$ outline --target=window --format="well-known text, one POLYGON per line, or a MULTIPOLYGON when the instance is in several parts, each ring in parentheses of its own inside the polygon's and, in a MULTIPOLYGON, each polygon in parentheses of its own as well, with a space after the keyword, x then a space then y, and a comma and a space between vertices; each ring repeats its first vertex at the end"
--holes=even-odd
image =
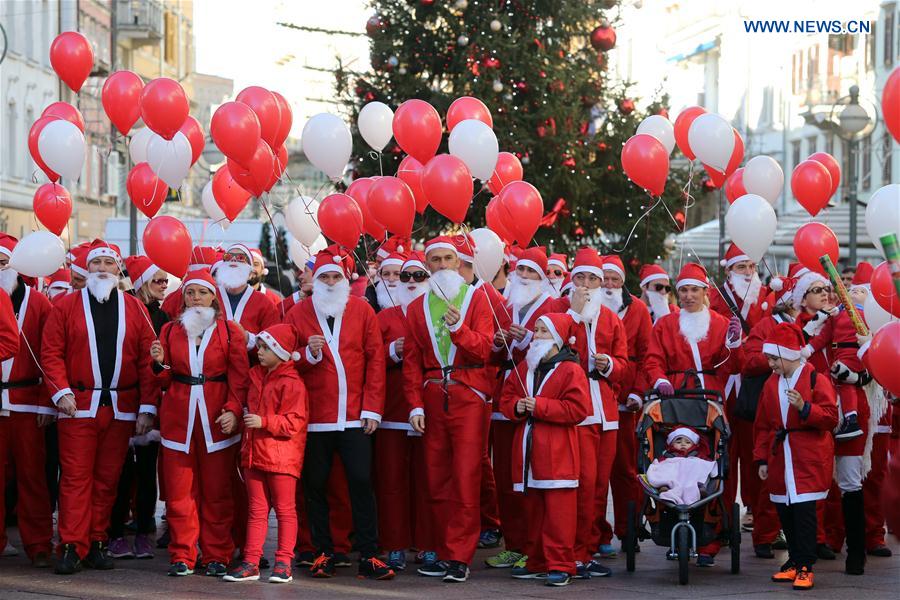
POLYGON ((872 136, 870 135, 864 138, 859 144, 861 155, 861 182, 863 190, 869 190, 871 187, 872 171, 872 136))
POLYGON ((893 141, 892 136, 889 131, 884 131, 882 138, 882 146, 880 159, 882 162, 882 184, 885 185, 891 183, 892 175, 892 153, 891 155, 893 141))
POLYGON ((795 168, 801 161, 801 140, 797 140, 792 142, 792 164, 795 168))
POLYGON ((807 138, 808 156, 818 152, 817 146, 818 136, 813 135, 807 138))
POLYGON ((819 46, 815 45, 808 50, 807 75, 806 79, 807 83, 807 89, 812 89, 818 84, 818 70, 819 50, 819 46))
POLYGON ((865 67, 867 71, 873 70, 877 60, 876 55, 877 38, 876 29, 876 21, 870 21, 870 30, 866 37, 865 67))
MULTIPOLYGON (((14 149, 18 148, 16 136, 16 129, 18 125, 16 117, 16 106, 14 102, 10 102, 7 107, 6 126, 6 138, 5 148, 10 149, 14 149)), ((11 177, 17 176, 18 172, 16 162, 17 156, 21 153, 12 151, 3 152, 5 158, 4 171, 11 177)))
POLYGON ((18 4, 25 9, 25 26, 24 31, 29 33, 24 37, 25 49, 24 53, 27 59, 32 60, 34 59, 34 27, 33 23, 35 7, 33 4, 29 3, 25 5, 18 4))
MULTIPOLYGON (((39 170, 29 152, 26 159, 25 158, 26 170, 25 177, 29 180, 39 172, 39 170)), ((26 111, 24 125, 29 128, 35 120, 35 116, 33 107, 29 106, 26 111)))
POLYGON ((828 42, 829 48, 840 54, 847 55, 852 54, 856 46, 856 36, 852 34, 831 34, 828 38, 828 42))
POLYGON ((828 133, 825 137, 825 152, 833 156, 834 154, 834 134, 828 133))
POLYGON ((178 48, 177 46, 178 30, 178 17, 174 13, 166 12, 164 21, 165 27, 165 37, 164 60, 170 64, 176 64, 178 48))
POLYGON ((773 123, 774 109, 774 90, 772 86, 766 86, 763 91, 762 107, 761 108, 759 121, 761 125, 767 125, 773 123))
POLYGON ((894 28, 895 16, 894 7, 892 4, 885 16, 884 49, 884 66, 892 66, 894 61, 894 42, 895 26, 894 28))
MULTIPOLYGON (((43 0, 41 12, 41 27, 40 48, 49 48, 52 41, 50 34, 50 21, 52 9, 49 0, 43 0)), ((39 53, 41 63, 45 66, 49 66, 49 52, 40 51, 39 53)))

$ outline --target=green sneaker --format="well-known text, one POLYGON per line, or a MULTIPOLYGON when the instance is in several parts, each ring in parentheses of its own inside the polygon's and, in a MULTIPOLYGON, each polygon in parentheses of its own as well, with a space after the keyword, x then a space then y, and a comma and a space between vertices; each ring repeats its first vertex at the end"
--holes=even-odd
POLYGON ((523 567, 525 558, 522 554, 509 550, 505 550, 494 556, 490 557, 485 560, 486 565, 491 568, 508 568, 512 567, 522 560, 523 567))

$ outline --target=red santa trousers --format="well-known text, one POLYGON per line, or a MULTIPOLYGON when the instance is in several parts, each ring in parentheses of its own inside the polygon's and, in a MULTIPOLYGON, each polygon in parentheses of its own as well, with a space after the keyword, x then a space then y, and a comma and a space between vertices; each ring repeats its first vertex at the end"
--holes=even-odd
POLYGON ((99 407, 95 418, 63 418, 58 421, 60 467, 58 532, 61 544, 74 544, 79 557, 85 557, 92 541, 106 541, 112 507, 116 498, 118 482, 127 451, 129 439, 134 434, 135 422, 114 420, 112 407, 99 407))
POLYGON ((484 452, 482 459, 482 470, 480 492, 480 519, 482 531, 501 528, 501 522, 498 507, 498 499, 496 485, 490 453, 490 427, 492 411, 492 403, 485 403, 484 452))
POLYGON ((552 571, 561 571, 574 575, 576 571, 574 550, 577 521, 576 513, 577 501, 577 488, 549 489, 528 488, 529 534, 527 568, 530 572, 542 573, 552 571))
MULTIPOLYGON (((329 477, 327 494, 332 538, 335 552, 346 554, 351 551, 350 534, 352 530, 352 516, 349 498, 349 492, 342 460, 334 460, 329 477)), ((296 504, 300 518, 298 526, 297 544, 296 549, 300 552, 310 552, 314 551, 311 540, 308 521, 305 517, 305 503, 301 484, 298 479, 296 498, 296 504)))
POLYGON ((451 560, 470 564, 476 550, 480 531, 480 491, 485 439, 484 429, 486 425, 484 401, 468 387, 457 384, 448 386, 450 397, 446 401, 441 385, 429 383, 423 390, 425 429, 423 440, 427 479, 435 521, 435 549, 442 560, 451 560))
POLYGON ((865 544, 867 551, 885 544, 885 520, 882 502, 882 491, 887 471, 887 452, 890 436, 886 433, 876 433, 873 437, 871 455, 871 468, 863 484, 863 498, 865 510, 866 524, 865 544))
MULTIPOLYGON (((775 505, 771 502, 768 486, 766 481, 761 481, 759 487, 759 494, 755 503, 752 507, 754 522, 754 526, 752 532, 752 540, 754 545, 771 544, 775 541, 781 529, 781 525, 775 505)), ((758 478, 758 471, 756 475, 758 478)))
POLYGON ((163 462, 163 478, 166 489, 166 514, 171 541, 168 547, 171 562, 183 562, 193 568, 196 562, 198 540, 203 559, 207 563, 215 561, 227 564, 231 561, 234 548, 232 529, 234 513, 234 501, 232 486, 232 474, 240 445, 236 444, 212 453, 207 451, 203 430, 195 421, 190 444, 190 454, 162 447, 163 462))
POLYGON ((585 563, 589 562, 599 543, 598 532, 594 526, 596 506, 597 470, 598 457, 600 452, 601 428, 600 424, 577 426, 580 460, 579 483, 577 490, 577 525, 575 545, 575 560, 585 563))
MULTIPOLYGON (((52 549, 52 522, 49 495, 45 470, 45 431, 37 425, 36 414, 11 412, 9 416, 0 417, 0 491, 6 487, 4 463, 15 465, 15 475, 18 497, 16 507, 18 526, 26 554, 31 558, 42 552, 49 554, 52 549)), ((5 502, 0 502, 0 548, 5 548, 7 541, 5 530, 5 502)))
POLYGON ((291 565, 293 558, 293 547, 297 537, 297 516, 295 500, 295 491, 298 478, 287 474, 262 471, 257 469, 244 469, 243 474, 247 487, 248 505, 248 517, 244 560, 258 566, 262 554, 268 527, 268 518, 271 507, 275 511, 277 522, 277 548, 275 554, 275 561, 291 565))
POLYGON ((600 431, 600 438, 596 462, 597 473, 596 477, 594 531, 593 536, 598 545, 611 543, 612 535, 612 529, 606 519, 610 486, 611 472, 616 458, 618 430, 600 431))
POLYGON ((740 494, 742 504, 753 509, 755 522, 755 504, 760 492, 760 480, 758 476, 758 466, 753 459, 753 422, 733 416, 733 407, 736 400, 726 402, 726 415, 731 431, 731 436, 728 443, 729 461, 729 476, 726 482, 726 489, 725 496, 733 501, 737 497, 738 481, 740 481, 740 494))
POLYGON ((246 538, 248 514, 248 503, 247 488, 242 475, 240 465, 240 449, 235 454, 235 463, 230 470, 230 479, 233 502, 233 512, 231 533, 233 542, 236 548, 244 548, 246 542, 246 538))
MULTIPOLYGON (((637 479, 637 448, 635 412, 619 412, 619 428, 616 443, 616 452, 610 475, 610 486, 612 491, 614 510, 614 525, 613 532, 620 540, 624 539, 627 522, 627 507, 629 501, 634 501, 636 506, 635 510, 639 511, 641 507, 642 489, 637 479)), ((598 521, 602 518, 604 526, 602 530, 609 531, 609 526, 604 515, 598 514, 598 521)), ((610 543, 610 538, 605 539, 601 536, 600 543, 610 543)))
POLYGON ((387 551, 404 550, 412 546, 412 531, 413 527, 411 478, 412 468, 412 439, 406 430, 394 429, 379 429, 375 434, 375 454, 377 471, 374 475, 374 482, 378 513, 379 546, 387 551))
POLYGON ((528 539, 528 531, 531 526, 528 519, 528 512, 526 508, 526 495, 513 491, 512 472, 512 449, 514 436, 518 423, 507 421, 498 420, 492 422, 493 434, 493 471, 497 489, 497 496, 502 530, 505 542, 505 548, 517 552, 524 553, 528 539))
POLYGON ((435 548, 434 530, 435 524, 431 500, 428 494, 426 475, 427 467, 424 456, 424 445, 421 435, 410 435, 412 458, 411 462, 412 470, 411 483, 413 495, 413 547, 419 550, 431 550, 435 548))

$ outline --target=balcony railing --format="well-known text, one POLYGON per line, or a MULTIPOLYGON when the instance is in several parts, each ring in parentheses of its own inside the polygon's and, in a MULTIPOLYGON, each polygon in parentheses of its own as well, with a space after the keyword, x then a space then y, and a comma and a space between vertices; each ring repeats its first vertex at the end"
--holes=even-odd
POLYGON ((157 43, 162 37, 164 33, 163 17, 164 11, 162 3, 157 0, 115 0, 117 4, 117 23, 119 35, 132 39, 134 44, 142 44, 157 43))

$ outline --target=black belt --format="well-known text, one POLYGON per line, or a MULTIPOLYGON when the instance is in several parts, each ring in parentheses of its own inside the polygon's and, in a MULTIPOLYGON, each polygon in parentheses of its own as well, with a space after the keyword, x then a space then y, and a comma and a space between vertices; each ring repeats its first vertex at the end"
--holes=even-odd
POLYGON ((534 420, 533 416, 529 416, 527 420, 527 425, 528 425, 525 443, 525 453, 523 457, 523 466, 524 470, 523 477, 523 493, 527 496, 530 476, 530 471, 532 450, 533 438, 534 420))
POLYGON ((776 430, 773 445, 773 449, 772 453, 775 454, 776 450, 779 445, 783 444, 786 438, 789 433, 794 432, 801 431, 801 429, 795 428, 784 428, 776 430))
POLYGON ((599 381, 604 378, 597 369, 592 369, 588 374, 589 379, 595 380, 599 381))
POLYGON ((473 365, 449 366, 439 368, 425 369, 424 373, 426 376, 430 373, 436 373, 441 375, 441 385, 444 396, 444 407, 445 413, 449 408, 449 391, 448 387, 451 381, 451 374, 456 371, 463 370, 467 370, 480 369, 484 368, 484 364, 477 364, 473 365))
POLYGON ((29 379, 7 382, 0 382, 0 390, 4 390, 26 388, 40 385, 42 382, 42 378, 33 378, 29 379))
POLYGON ((844 348, 848 348, 859 349, 858 343, 854 342, 837 342, 830 345, 832 349, 844 348))
POLYGON ((184 374, 175 373, 171 375, 172 380, 190 386, 200 386, 207 382, 227 382, 227 375, 223 373, 223 374, 211 376, 205 376, 203 373, 196 377, 184 374))
POLYGON ((75 390, 78 391, 98 391, 115 392, 128 391, 132 390, 137 389, 138 385, 136 383, 126 387, 87 387, 82 384, 76 384, 70 387, 75 390))
POLYGON ((502 378, 506 371, 510 371, 515 369, 515 364, 512 360, 506 359, 501 362, 499 370, 497 376, 498 378, 502 378))

